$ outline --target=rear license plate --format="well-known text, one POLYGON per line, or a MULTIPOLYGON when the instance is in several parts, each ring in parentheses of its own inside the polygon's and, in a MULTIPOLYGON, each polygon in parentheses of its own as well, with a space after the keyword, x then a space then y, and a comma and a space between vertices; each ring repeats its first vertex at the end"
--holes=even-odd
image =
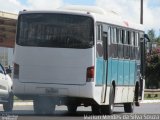
POLYGON ((50 88, 46 88, 45 92, 48 94, 57 94, 58 93, 58 89, 50 88))

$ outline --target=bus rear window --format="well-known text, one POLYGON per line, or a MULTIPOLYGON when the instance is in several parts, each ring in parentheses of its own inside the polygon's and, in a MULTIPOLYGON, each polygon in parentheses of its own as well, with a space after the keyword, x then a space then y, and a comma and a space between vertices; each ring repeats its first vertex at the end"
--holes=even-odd
POLYGON ((17 35, 17 39, 16 43, 19 45, 24 46, 46 47, 66 48, 79 48, 81 49, 86 48, 90 48, 93 46, 94 42, 94 26, 93 19, 90 17, 86 16, 74 15, 65 14, 45 13, 34 13, 30 14, 22 14, 19 16, 18 23, 17 35))

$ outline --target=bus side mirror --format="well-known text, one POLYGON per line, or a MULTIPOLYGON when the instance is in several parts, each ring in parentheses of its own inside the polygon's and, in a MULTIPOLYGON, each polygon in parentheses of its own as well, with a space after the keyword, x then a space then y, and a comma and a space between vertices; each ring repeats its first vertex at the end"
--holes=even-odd
POLYGON ((150 39, 147 34, 144 34, 144 38, 148 40, 147 42, 150 42, 150 39))
POLYGON ((147 49, 150 54, 152 49, 152 44, 150 39, 148 35, 146 34, 144 34, 144 40, 148 40, 146 41, 147 45, 146 47, 149 49, 147 49))
POLYGON ((11 69, 6 69, 6 73, 9 74, 13 73, 12 72, 11 69))

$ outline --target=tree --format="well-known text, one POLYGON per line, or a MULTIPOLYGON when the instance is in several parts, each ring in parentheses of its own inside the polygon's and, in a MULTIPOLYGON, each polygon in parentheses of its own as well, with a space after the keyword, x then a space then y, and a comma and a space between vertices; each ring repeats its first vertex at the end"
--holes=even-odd
POLYGON ((157 40, 158 45, 160 45, 160 35, 158 36, 156 42, 157 40))
POLYGON ((147 31, 149 32, 147 33, 149 37, 152 42, 156 42, 156 40, 155 31, 152 29, 147 31))
MULTIPOLYGON (((146 87, 149 88, 156 88, 160 87, 159 85, 160 81, 160 48, 156 47, 158 48, 152 48, 151 52, 146 54, 146 87)), ((156 37, 155 35, 155 31, 152 29, 148 31, 148 35, 151 41, 151 43, 155 42, 159 42, 160 44, 160 36, 156 37)))
POLYGON ((157 42, 158 45, 160 45, 160 33, 157 38, 156 36, 155 31, 155 30, 152 29, 147 31, 149 32, 147 33, 152 43, 153 42, 157 42))
POLYGON ((156 48, 152 50, 151 54, 147 54, 146 59, 146 87, 149 88, 159 88, 160 76, 160 48, 156 48))

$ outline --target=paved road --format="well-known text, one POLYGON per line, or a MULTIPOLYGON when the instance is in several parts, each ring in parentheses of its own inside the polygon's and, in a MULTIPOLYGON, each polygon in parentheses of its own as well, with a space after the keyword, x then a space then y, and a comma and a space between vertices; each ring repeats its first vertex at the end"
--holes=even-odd
MULTIPOLYGON (((24 106, 20 105, 22 106, 14 106, 14 109, 12 113, 8 113, 11 116, 18 117, 18 120, 84 120, 84 115, 90 116, 92 115, 90 107, 79 107, 77 113, 75 115, 71 115, 67 113, 67 108, 64 106, 56 106, 56 111, 54 115, 48 116, 40 116, 34 115, 33 108, 31 105, 24 106)), ((149 104, 141 104, 141 106, 139 107, 135 107, 134 115, 135 114, 160 114, 160 103, 151 103, 149 104)), ((114 108, 114 115, 116 116, 127 115, 129 114, 124 113, 123 107, 118 106, 114 108)), ((3 112, 2 106, 0 106, 0 112, 3 117, 6 113, 3 112)), ((95 119, 99 119, 97 118, 92 118, 95 119)), ((132 115, 134 114, 130 114, 128 115, 132 115)), ((0 120, 2 119, 1 117, 0 120)), ((159 116, 160 118, 160 115, 159 116)))

